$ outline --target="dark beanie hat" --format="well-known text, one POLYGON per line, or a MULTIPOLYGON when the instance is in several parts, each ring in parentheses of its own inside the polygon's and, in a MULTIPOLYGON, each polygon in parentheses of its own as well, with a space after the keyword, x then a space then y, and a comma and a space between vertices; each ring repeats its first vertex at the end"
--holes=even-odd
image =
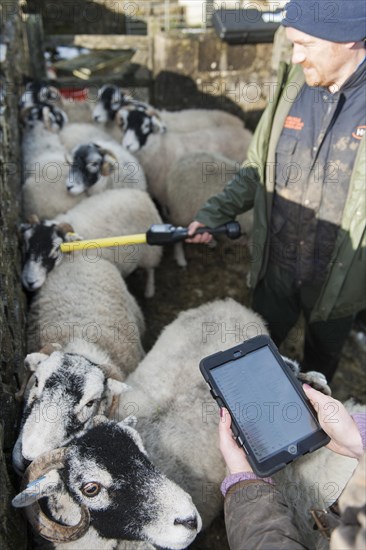
POLYGON ((282 24, 286 27, 291 27, 310 35, 333 42, 346 42, 361 41, 366 38, 366 0, 292 0, 285 5, 285 14, 282 24))

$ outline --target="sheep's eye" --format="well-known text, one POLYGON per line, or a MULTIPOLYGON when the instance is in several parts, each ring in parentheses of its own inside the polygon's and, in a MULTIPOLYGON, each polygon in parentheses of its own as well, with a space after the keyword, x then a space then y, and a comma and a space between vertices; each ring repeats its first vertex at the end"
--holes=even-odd
POLYGON ((98 495, 101 489, 101 485, 99 483, 95 482, 88 482, 81 487, 81 491, 85 497, 94 497, 98 495))
POLYGON ((85 406, 89 408, 90 408, 94 405, 95 401, 96 400, 90 400, 85 406))
POLYGON ((38 382, 39 384, 38 379, 37 377, 34 377, 34 387, 38 387, 38 382))

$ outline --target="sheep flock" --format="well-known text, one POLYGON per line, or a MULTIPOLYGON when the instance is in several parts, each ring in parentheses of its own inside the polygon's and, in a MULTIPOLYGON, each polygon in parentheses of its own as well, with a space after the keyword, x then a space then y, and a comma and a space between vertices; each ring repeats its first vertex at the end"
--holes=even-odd
MULTIPOLYGON (((218 290, 214 299, 203 304, 201 288, 196 288, 183 308, 156 335, 147 319, 152 302, 158 316, 159 304, 153 301, 156 291, 168 303, 190 269, 180 242, 174 253, 179 272, 169 287, 161 289, 155 272, 168 252, 159 246, 131 243, 124 247, 97 248, 63 254, 59 246, 79 240, 144 234, 153 223, 187 226, 206 199, 220 190, 245 160, 251 136, 239 118, 219 110, 189 109, 173 113, 153 107, 113 85, 102 86, 95 103, 80 108, 66 101, 55 87, 31 82, 20 99, 19 109, 22 132, 23 177, 22 196, 23 219, 19 229, 23 257, 22 282, 29 299, 27 322, 27 354, 24 360, 24 378, 17 397, 23 402, 23 413, 13 454, 13 467, 22 480, 13 506, 23 508, 36 540, 58 550, 96 549, 147 550, 157 547, 178 550, 193 546, 197 535, 208 528, 224 509, 219 487, 226 468, 218 448, 218 410, 198 369, 201 357, 227 349, 251 337, 267 333, 265 320, 229 296, 224 299, 218 290)), ((278 483, 287 497, 287 486, 298 483, 306 506, 296 510, 298 524, 306 540, 312 528, 307 509, 331 504, 325 489, 329 481, 337 482, 336 500, 355 467, 355 462, 322 449, 293 463, 278 475, 278 483), (315 497, 314 479, 321 471, 315 497)), ((242 253, 251 236, 251 212, 239 217, 243 235, 238 244, 217 243, 216 248, 197 247, 203 253, 192 258, 201 263, 204 287, 205 263, 233 261, 238 274, 243 272, 242 253)), ((300 377, 330 393, 322 374, 312 373, 300 377)), ((361 410, 353 402, 346 404, 350 410, 361 410)), ((235 284, 245 286, 244 277, 235 284)))

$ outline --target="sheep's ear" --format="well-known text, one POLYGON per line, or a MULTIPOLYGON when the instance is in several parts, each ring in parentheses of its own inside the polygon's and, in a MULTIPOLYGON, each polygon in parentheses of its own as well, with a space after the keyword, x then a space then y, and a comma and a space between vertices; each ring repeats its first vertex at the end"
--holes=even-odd
POLYGON ((122 424, 126 426, 128 426, 135 429, 138 421, 137 417, 134 415, 128 415, 127 417, 123 419, 123 421, 119 424, 122 424))
POLYGON ((129 434, 132 438, 142 453, 147 454, 146 450, 141 437, 137 430, 134 428, 133 424, 135 424, 135 418, 137 418, 132 415, 128 415, 124 420, 117 423, 117 424, 121 429, 129 434))
POLYGON ((35 372, 39 364, 44 360, 50 356, 48 354, 39 352, 34 352, 36 353, 31 353, 26 356, 24 360, 24 365, 28 371, 33 372, 35 372))
POLYGON ((112 395, 119 395, 126 392, 130 390, 131 388, 130 386, 122 382, 112 378, 108 378, 107 382, 107 386, 112 395))
POLYGON ((152 129, 154 134, 159 133, 164 133, 167 131, 167 127, 166 126, 158 116, 154 115, 151 117, 152 129))
POLYGON ((32 228, 32 224, 28 223, 20 223, 18 227, 18 232, 21 237, 27 230, 28 230, 32 228))
POLYGON ((56 469, 55 469, 48 472, 37 479, 29 483, 24 490, 13 498, 12 505, 17 508, 29 506, 41 498, 56 493, 60 479, 59 475, 56 469))
POLYGON ((42 108, 42 118, 45 128, 50 131, 52 130, 52 127, 50 113, 51 112, 49 107, 47 106, 46 106, 42 108))
POLYGON ((120 131, 124 132, 127 126, 127 122, 128 110, 125 108, 118 110, 115 116, 115 119, 117 126, 122 130, 120 131))

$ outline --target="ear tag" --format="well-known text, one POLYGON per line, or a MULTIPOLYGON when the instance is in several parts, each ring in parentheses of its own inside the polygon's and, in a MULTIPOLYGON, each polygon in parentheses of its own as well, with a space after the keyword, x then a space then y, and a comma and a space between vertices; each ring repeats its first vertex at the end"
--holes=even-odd
POLYGON ((29 483, 24 490, 15 497, 12 501, 12 505, 17 508, 25 507, 34 502, 39 498, 41 482, 45 480, 46 476, 44 475, 29 483))

